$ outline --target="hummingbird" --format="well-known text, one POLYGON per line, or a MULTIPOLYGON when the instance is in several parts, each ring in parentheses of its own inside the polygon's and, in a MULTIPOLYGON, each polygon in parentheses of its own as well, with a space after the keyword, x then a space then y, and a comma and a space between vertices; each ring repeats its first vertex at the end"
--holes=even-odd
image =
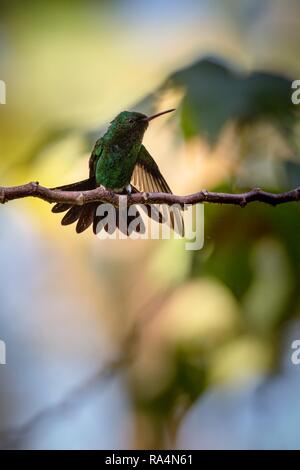
MULTIPOLYGON (((75 183, 54 188, 65 191, 84 191, 102 187, 119 194, 128 194, 140 192, 158 192, 173 193, 162 175, 155 161, 142 143, 145 132, 151 120, 176 110, 170 109, 150 116, 137 112, 124 111, 118 114, 111 122, 105 134, 96 141, 89 160, 89 178, 75 183)), ((69 225, 76 222, 76 233, 82 233, 92 225, 94 234, 99 233, 99 227, 109 231, 107 225, 101 226, 101 221, 103 217, 98 215, 97 210, 102 202, 94 202, 80 206, 63 203, 58 203, 52 208, 52 212, 57 213, 67 212, 62 220, 62 225, 69 225)), ((184 227, 180 208, 175 208, 170 211, 171 228, 175 229, 175 217, 177 230, 183 234, 184 227)), ((167 221, 158 209, 154 210, 149 206, 145 206, 148 215, 160 223, 167 221)), ((136 218, 127 213, 126 234, 129 235, 128 228, 131 221, 136 218)), ((141 218, 141 222, 133 230, 143 233, 145 229, 141 218)), ((121 231, 120 217, 116 217, 116 225, 121 231)))

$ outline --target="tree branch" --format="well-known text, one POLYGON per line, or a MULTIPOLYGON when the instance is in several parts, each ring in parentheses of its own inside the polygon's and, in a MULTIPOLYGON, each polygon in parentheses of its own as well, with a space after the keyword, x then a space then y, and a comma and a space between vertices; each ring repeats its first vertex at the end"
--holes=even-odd
MULTIPOLYGON (((193 205, 199 203, 227 204, 236 205, 243 207, 252 202, 259 202, 269 204, 273 206, 290 202, 295 202, 300 200, 300 187, 290 191, 276 194, 264 191, 259 188, 255 188, 247 192, 238 194, 211 192, 204 190, 190 195, 182 196, 166 193, 136 193, 129 196, 127 201, 128 205, 139 204, 162 204, 171 205, 176 204, 185 205, 193 205)), ((9 201, 29 197, 35 197, 50 203, 65 203, 75 205, 82 205, 93 202, 105 202, 118 206, 120 196, 114 192, 100 188, 83 192, 77 191, 65 191, 43 187, 36 182, 32 182, 24 185, 12 187, 0 187, 0 203, 4 204, 9 201)))

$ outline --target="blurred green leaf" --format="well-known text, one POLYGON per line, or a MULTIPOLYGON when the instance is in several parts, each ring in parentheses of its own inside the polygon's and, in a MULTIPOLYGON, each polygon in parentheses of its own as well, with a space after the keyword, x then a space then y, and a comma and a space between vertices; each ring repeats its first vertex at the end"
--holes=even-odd
POLYGON ((286 175, 287 181, 287 186, 291 188, 300 186, 300 163, 299 163, 292 161, 287 161, 283 163, 284 169, 286 175))
POLYGON ((215 143, 225 125, 232 121, 240 125, 250 124, 262 120, 272 122, 283 134, 292 129, 296 121, 295 107, 292 103, 291 98, 292 91, 291 87, 292 81, 281 75, 257 71, 249 74, 244 73, 235 69, 218 58, 201 59, 193 64, 171 75, 162 88, 177 87, 183 88, 185 93, 182 103, 181 123, 184 134, 187 139, 198 134, 205 136, 210 143, 215 143))

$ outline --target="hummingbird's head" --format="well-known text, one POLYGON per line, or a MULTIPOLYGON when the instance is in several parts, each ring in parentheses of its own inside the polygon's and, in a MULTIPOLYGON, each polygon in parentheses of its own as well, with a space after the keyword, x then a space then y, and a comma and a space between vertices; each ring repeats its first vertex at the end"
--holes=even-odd
POLYGON ((123 111, 117 115, 111 123, 112 127, 113 127, 117 130, 121 131, 125 133, 130 133, 140 132, 144 133, 148 126, 147 116, 141 113, 135 112, 123 111))
POLYGON ((162 112, 156 114, 149 117, 143 114, 138 112, 134 112, 124 111, 118 114, 112 122, 111 121, 110 130, 111 130, 120 137, 126 138, 129 140, 142 140, 144 134, 151 120, 159 116, 173 111, 173 109, 162 112))

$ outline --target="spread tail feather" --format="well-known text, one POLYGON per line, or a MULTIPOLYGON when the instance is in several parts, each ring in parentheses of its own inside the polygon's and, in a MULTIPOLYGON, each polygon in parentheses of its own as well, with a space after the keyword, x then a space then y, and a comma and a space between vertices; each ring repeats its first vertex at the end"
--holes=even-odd
MULTIPOLYGON (((69 191, 85 191, 93 189, 95 189, 96 185, 95 180, 94 178, 90 178, 85 180, 84 180, 74 183, 54 188, 51 188, 54 190, 69 191)), ((62 203, 58 203, 53 206, 52 211, 54 213, 61 213, 66 211, 74 207, 70 204, 62 203)))
POLYGON ((103 229, 110 234, 114 233, 115 229, 118 228, 124 235, 128 236, 135 232, 142 234, 144 234, 146 229, 143 221, 137 208, 135 206, 135 214, 133 215, 129 214, 128 212, 130 208, 128 206, 126 214, 118 208, 115 208, 115 219, 109 222, 107 219, 108 214, 105 210, 104 214, 100 214, 99 207, 102 205, 97 205, 94 217, 93 230, 94 234, 98 234, 103 229))
MULTIPOLYGON (((76 229, 76 233, 82 233, 93 224, 93 231, 96 235, 102 229, 110 233, 114 231, 105 221, 106 215, 99 215, 98 208, 103 204, 96 202, 86 204, 83 206, 75 206, 71 204, 63 203, 58 203, 53 206, 52 213, 61 213, 66 212, 60 224, 66 226, 77 222, 76 229)), ((134 231, 141 234, 145 233, 145 226, 140 216, 139 211, 135 205, 135 215, 129 215, 127 210, 127 224, 119 220, 120 209, 116 208, 116 227, 126 235, 130 235, 134 231), (138 223, 132 225, 132 222, 139 216, 138 223)), ((95 178, 90 178, 78 182, 54 188, 53 189, 64 191, 86 191, 96 188, 95 178)), ((157 207, 153 205, 144 205, 140 207, 149 217, 159 223, 163 223, 168 220, 157 207)), ((171 227, 179 233, 184 233, 184 228, 183 221, 180 209, 175 209, 174 212, 170 211, 170 217, 171 227)), ((139 191, 131 185, 132 189, 132 193, 138 193, 139 191)))

